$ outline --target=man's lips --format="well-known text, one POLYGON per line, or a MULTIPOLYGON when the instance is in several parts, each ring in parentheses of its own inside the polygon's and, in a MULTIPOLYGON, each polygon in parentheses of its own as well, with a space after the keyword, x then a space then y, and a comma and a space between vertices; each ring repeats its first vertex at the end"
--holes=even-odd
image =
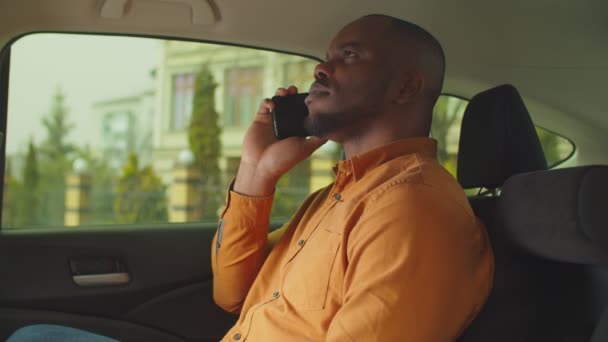
POLYGON ((330 95, 330 94, 329 90, 325 87, 317 83, 314 83, 311 87, 309 91, 309 95, 306 97, 305 102, 308 105, 311 101, 312 103, 313 99, 330 95))

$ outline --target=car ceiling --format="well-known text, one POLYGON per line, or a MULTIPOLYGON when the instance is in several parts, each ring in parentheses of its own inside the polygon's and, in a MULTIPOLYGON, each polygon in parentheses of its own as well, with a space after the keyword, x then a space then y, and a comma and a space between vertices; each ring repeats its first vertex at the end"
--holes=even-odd
POLYGON ((67 31, 121 33, 173 37, 234 43, 292 52, 322 58, 332 36, 344 24, 365 14, 376 13, 388 14, 417 23, 432 32, 444 46, 448 63, 444 92, 469 98, 478 92, 495 85, 509 83, 515 85, 523 95, 537 124, 565 135, 573 140, 578 148, 578 163, 607 163, 608 156, 600 147, 608 142, 608 122, 606 94, 608 74, 608 0, 538 0, 534 1, 442 0, 330 0, 287 1, 191 0, 0 0, 0 45, 5 45, 16 36, 35 31, 67 31), (102 17, 100 12, 108 2, 126 3, 121 19, 102 17), (193 3, 198 15, 212 22, 193 25, 193 12, 187 3, 193 3))

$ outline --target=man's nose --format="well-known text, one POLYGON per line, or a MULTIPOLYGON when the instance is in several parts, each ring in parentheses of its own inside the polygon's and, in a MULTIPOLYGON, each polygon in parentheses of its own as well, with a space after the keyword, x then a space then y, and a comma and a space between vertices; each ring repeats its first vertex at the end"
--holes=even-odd
POLYGON ((315 67, 314 74, 316 80, 320 80, 322 79, 329 78, 332 72, 331 66, 327 64, 329 63, 323 62, 325 63, 320 63, 315 67))

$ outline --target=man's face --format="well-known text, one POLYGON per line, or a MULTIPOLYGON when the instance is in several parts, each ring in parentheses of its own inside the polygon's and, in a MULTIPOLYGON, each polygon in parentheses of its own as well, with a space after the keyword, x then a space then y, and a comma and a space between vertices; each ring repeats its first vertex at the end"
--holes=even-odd
POLYGON ((310 113, 306 126, 312 134, 340 142, 350 137, 360 135, 368 122, 381 113, 389 100, 387 93, 390 85, 392 60, 390 54, 389 21, 377 18, 362 18, 348 25, 339 32, 330 45, 325 62, 318 65, 315 70, 315 81, 312 85, 306 101, 310 113))

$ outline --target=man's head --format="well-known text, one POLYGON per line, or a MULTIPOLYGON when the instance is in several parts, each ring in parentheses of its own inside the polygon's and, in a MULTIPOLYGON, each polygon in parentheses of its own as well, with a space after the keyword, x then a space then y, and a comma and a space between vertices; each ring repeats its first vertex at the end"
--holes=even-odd
POLYGON ((411 135, 428 135, 433 107, 441 91, 445 66, 444 54, 440 45, 432 35, 417 25, 385 15, 368 15, 348 24, 333 39, 327 52, 326 61, 318 65, 315 70, 315 80, 310 90, 311 95, 306 99, 310 114, 307 126, 314 134, 340 142, 365 134, 365 130, 381 120, 386 125, 404 123, 409 127, 403 127, 411 135))

